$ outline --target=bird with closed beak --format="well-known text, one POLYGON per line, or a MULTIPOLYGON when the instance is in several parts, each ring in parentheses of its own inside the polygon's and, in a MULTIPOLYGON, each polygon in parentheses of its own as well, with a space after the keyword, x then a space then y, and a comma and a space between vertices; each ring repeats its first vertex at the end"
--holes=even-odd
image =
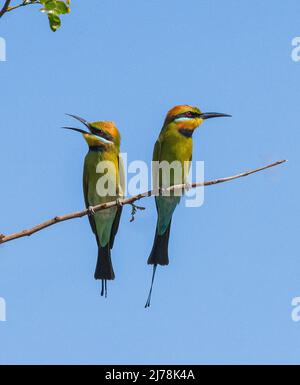
POLYGON ((151 297, 156 270, 158 265, 169 265, 168 247, 172 217, 175 209, 180 201, 180 195, 174 191, 166 194, 162 190, 178 184, 184 184, 188 185, 188 175, 192 159, 193 139, 193 135, 196 129, 206 120, 213 118, 226 117, 230 117, 230 115, 221 113, 204 113, 199 108, 186 105, 178 105, 171 109, 166 116, 164 123, 158 138, 155 144, 153 155, 153 185, 159 189, 161 193, 155 197, 157 213, 157 222, 155 236, 152 250, 148 259, 148 264, 153 265, 152 281, 147 301, 145 307, 149 307, 151 302, 151 297), (180 166, 180 172, 170 172, 170 168, 160 167, 163 163, 172 164, 174 163, 180 166))

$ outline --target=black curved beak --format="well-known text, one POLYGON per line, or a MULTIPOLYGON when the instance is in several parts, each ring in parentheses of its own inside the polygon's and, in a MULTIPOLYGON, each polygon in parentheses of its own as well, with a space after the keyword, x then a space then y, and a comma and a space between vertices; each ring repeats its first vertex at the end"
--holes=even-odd
POLYGON ((87 127, 90 132, 81 129, 70 127, 61 127, 64 129, 72 130, 78 132, 82 134, 88 134, 92 131, 91 130, 89 123, 84 119, 78 116, 71 114, 66 113, 66 115, 71 117, 77 120, 82 123, 87 127))
POLYGON ((232 117, 232 116, 228 114, 212 112, 207 112, 209 113, 203 113, 199 115, 200 118, 204 120, 205 120, 213 118, 226 117, 232 117))
POLYGON ((82 123, 90 130, 90 126, 88 122, 84 119, 78 116, 71 114, 66 113, 66 115, 71 117, 77 120, 82 123))
POLYGON ((97 136, 102 142, 107 143, 112 142, 112 138, 107 134, 103 132, 99 129, 95 129, 84 119, 78 116, 71 114, 66 113, 66 115, 67 115, 77 120, 83 124, 87 127, 89 131, 86 131, 78 128, 70 127, 61 127, 64 129, 71 130, 82 134, 93 135, 97 136))

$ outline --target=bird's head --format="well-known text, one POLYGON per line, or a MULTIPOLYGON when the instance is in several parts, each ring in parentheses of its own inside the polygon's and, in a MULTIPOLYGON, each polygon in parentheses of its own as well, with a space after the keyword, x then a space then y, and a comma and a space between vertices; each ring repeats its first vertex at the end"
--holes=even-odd
POLYGON ((115 123, 107 121, 87 122, 87 121, 75 115, 67 114, 77 120, 84 124, 88 131, 76 128, 70 127, 63 127, 63 128, 75 131, 81 133, 89 146, 90 147, 106 147, 110 145, 113 145, 119 148, 121 139, 119 131, 116 126, 115 123))
POLYGON ((213 112, 207 113, 202 112, 199 108, 187 105, 179 105, 171 109, 168 113, 165 120, 164 126, 172 125, 172 127, 187 137, 191 137, 195 129, 201 125, 204 121, 211 118, 224 117, 231 117, 231 115, 221 113, 217 113, 213 112))

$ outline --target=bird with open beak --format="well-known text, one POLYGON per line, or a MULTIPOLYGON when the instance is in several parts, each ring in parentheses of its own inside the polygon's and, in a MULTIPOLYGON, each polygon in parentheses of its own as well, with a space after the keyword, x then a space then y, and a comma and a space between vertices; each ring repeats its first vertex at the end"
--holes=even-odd
POLYGON ((111 250, 113 247, 115 237, 118 230, 122 209, 121 205, 96 212, 92 211, 92 207, 96 205, 118 200, 123 196, 124 186, 121 186, 124 174, 122 163, 120 161, 120 145, 121 139, 119 131, 114 123, 106 121, 89 122, 77 116, 67 114, 85 125, 86 130, 70 127, 63 128, 71 130, 81 133, 88 145, 89 149, 84 161, 83 186, 84 196, 86 207, 90 209, 89 219, 92 230, 95 235, 98 247, 98 258, 94 277, 97 280, 102 280, 102 286, 101 295, 107 297, 107 281, 115 278, 111 257, 111 250))

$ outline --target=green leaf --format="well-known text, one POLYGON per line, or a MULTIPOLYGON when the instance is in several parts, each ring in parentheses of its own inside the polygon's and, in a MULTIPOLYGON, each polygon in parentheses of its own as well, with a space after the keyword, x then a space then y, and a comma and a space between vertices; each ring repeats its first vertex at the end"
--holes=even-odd
POLYGON ((50 12, 49 14, 48 12, 48 17, 51 30, 54 32, 61 26, 61 22, 60 18, 56 13, 52 12, 50 12))
POLYGON ((62 0, 40 0, 40 2, 43 6, 43 7, 40 12, 46 13, 48 16, 49 21, 51 30, 55 32, 61 25, 60 15, 70 13, 70 0, 60 1, 62 0))
POLYGON ((50 0, 50 1, 48 0, 45 4, 44 6, 46 10, 56 10, 57 6, 57 2, 54 0, 50 0))
POLYGON ((65 2, 61 1, 56 1, 56 7, 57 13, 64 14, 66 14, 70 12, 70 8, 67 6, 65 2))

